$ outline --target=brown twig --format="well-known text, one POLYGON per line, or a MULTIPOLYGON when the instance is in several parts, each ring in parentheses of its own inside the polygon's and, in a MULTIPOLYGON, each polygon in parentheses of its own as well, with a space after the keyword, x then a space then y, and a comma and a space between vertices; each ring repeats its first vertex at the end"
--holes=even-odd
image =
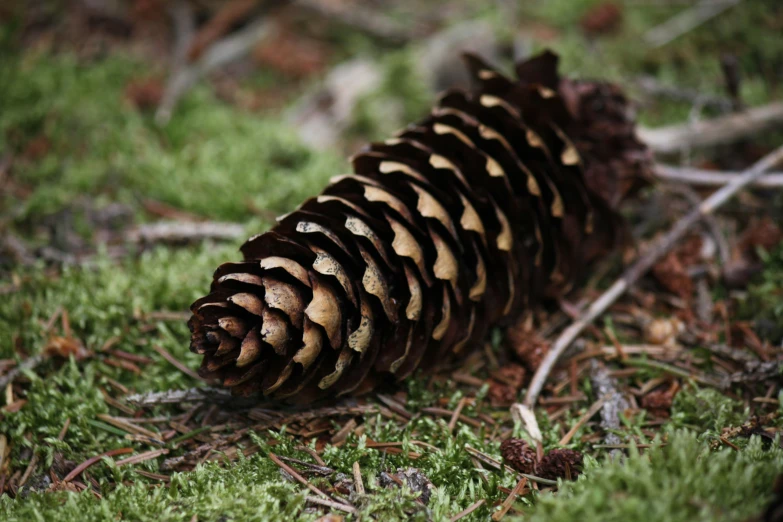
POLYGON ((527 478, 523 477, 518 481, 515 487, 504 501, 502 502, 501 509, 492 515, 491 519, 496 522, 502 519, 510 509, 517 496, 521 493, 528 480, 527 478))
POLYGON ((115 464, 118 467, 131 464, 135 464, 156 458, 162 455, 165 455, 169 453, 169 450, 165 448, 155 450, 147 451, 122 460, 116 461, 115 464))
POLYGON ((353 463, 353 472, 355 488, 357 494, 361 495, 365 495, 365 490, 362 477, 361 470, 360 466, 358 461, 353 463))
POLYGON ((561 439, 558 443, 559 446, 564 446, 568 444, 580 428, 602 408, 607 401, 609 397, 602 397, 591 406, 588 410, 572 427, 561 439))
POLYGON ((198 374, 186 366, 167 351, 163 348, 154 344, 152 348, 165 359, 174 366, 178 369, 185 374, 198 381, 201 381, 202 379, 198 374))
POLYGON ((301 445, 294 448, 297 450, 303 451, 307 453, 316 461, 319 466, 326 467, 326 463, 321 457, 315 450, 311 448, 306 446, 301 445))
POLYGON ((308 495, 306 498, 306 501, 312 503, 346 512, 349 513, 354 514, 358 513, 356 509, 350 506, 336 502, 331 500, 314 497, 308 495))
POLYGON ((460 417, 462 411, 467 402, 468 398, 463 396, 459 401, 459 402, 448 424, 448 430, 450 434, 454 429, 460 417))
POLYGON ((741 189, 760 177, 766 171, 778 164, 783 158, 783 147, 780 147, 758 161, 730 184, 726 185, 714 193, 676 223, 673 228, 645 253, 607 290, 596 300, 591 305, 582 316, 565 330, 561 334, 552 346, 534 375, 525 398, 525 404, 531 407, 535 404, 546 380, 563 353, 585 328, 602 314, 661 258, 699 221, 706 215, 710 215, 718 208, 730 199, 741 189))
POLYGON ((165 125, 170 119, 174 108, 183 94, 203 76, 213 70, 236 60, 247 54, 254 45, 269 32, 270 23, 266 19, 261 18, 251 22, 245 27, 210 46, 196 62, 182 66, 174 71, 168 81, 163 97, 155 115, 155 121, 160 125, 165 125))
POLYGON ((71 481, 77 477, 88 468, 97 463, 105 457, 112 457, 134 452, 133 448, 128 447, 126 448, 120 448, 104 452, 87 460, 75 468, 63 478, 63 482, 67 482, 71 481))
POLYGON ((476 502, 472 504, 464 510, 458 513, 449 519, 449 522, 456 522, 461 519, 469 515, 479 508, 485 503, 485 499, 481 499, 476 502))
POLYGON ((330 497, 325 493, 307 480, 295 470, 286 464, 276 455, 270 452, 268 455, 271 460, 279 467, 288 473, 296 480, 318 495, 329 500, 330 497))
POLYGON ((33 454, 28 466, 27 467, 19 482, 18 487, 21 488, 27 481, 34 471, 37 466, 39 458, 37 451, 37 446, 33 450, 33 454))
POLYGON ((237 23, 247 18, 258 5, 258 0, 232 0, 221 5, 219 9, 198 31, 193 37, 188 48, 187 56, 189 61, 193 61, 199 58, 208 47, 227 33, 237 23))
POLYGON ((159 434, 147 429, 118 418, 116 418, 106 414, 98 414, 97 418, 109 424, 129 433, 139 434, 152 439, 161 439, 159 434))
POLYGON ((63 441, 70 427, 71 423, 71 419, 67 418, 65 422, 63 427, 58 435, 58 439, 59 441, 63 441))

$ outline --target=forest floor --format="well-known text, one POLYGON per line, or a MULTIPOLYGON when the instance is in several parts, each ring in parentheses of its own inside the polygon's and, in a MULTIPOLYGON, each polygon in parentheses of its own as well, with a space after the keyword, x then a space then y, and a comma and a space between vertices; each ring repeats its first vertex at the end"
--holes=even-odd
MULTIPOLYGON (((469 356, 432 375, 419 374, 383 393, 300 409, 197 396, 199 356, 189 351, 188 307, 207 291, 216 266, 239 258, 238 247, 349 167, 345 155, 425 114, 439 86, 452 77, 454 38, 485 42, 508 69, 512 38, 523 53, 550 47, 560 55, 563 74, 615 81, 628 90, 643 126, 657 127, 713 117, 779 100, 783 78, 783 9, 777 0, 736 2, 685 32, 650 31, 678 14, 699 12, 695 2, 553 0, 525 2, 512 14, 506 2, 366 2, 356 10, 350 1, 314 0, 263 13, 265 31, 248 55, 201 77, 172 107, 171 116, 156 114, 173 70, 172 14, 154 0, 100 3, 62 0, 0 6, 0 481, 0 520, 317 520, 355 519, 593 521, 762 520, 772 502, 783 503, 783 404, 781 360, 783 329, 783 193, 779 187, 748 190, 693 233, 583 334, 547 383, 535 412, 545 451, 562 447, 582 451, 585 463, 577 480, 526 480, 500 465, 502 440, 530 436, 508 409, 523 397, 532 370, 530 351, 546 350, 577 309, 613 282, 637 249, 671 227, 709 189, 657 182, 627 203, 625 211, 637 246, 593 266, 592 277, 562 303, 550 303, 507 332, 498 330, 469 356), (328 114, 328 141, 306 134, 302 121, 320 121, 322 100, 318 86, 339 64, 358 57, 377 70, 343 119, 328 114), (149 393, 188 389, 186 398, 170 402, 149 393)), ((783 142, 783 131, 772 130, 715 147, 688 150, 660 161, 718 171, 740 171, 783 142)), ((193 60, 221 43, 201 30, 206 51, 189 47, 193 60)), ((195 10, 197 21, 207 21, 215 12, 195 10)))

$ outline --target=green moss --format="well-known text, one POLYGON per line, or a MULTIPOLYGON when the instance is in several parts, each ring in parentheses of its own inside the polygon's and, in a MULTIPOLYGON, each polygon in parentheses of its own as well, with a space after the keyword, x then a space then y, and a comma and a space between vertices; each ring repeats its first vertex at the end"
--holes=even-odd
POLYGON ((183 100, 169 125, 160 130, 150 116, 135 109, 123 94, 130 81, 149 74, 139 62, 121 55, 86 65, 70 55, 28 55, 15 72, 15 80, 6 86, 0 113, 0 149, 22 152, 31 140, 42 137, 51 143, 46 157, 33 161, 19 160, 16 178, 34 190, 14 216, 18 221, 52 213, 66 206, 79 196, 100 197, 138 207, 139 200, 150 198, 211 218, 237 221, 253 217, 252 207, 280 212, 289 209, 323 185, 330 176, 340 172, 342 160, 328 154, 315 154, 300 144, 291 130, 278 119, 258 118, 216 101, 205 87, 197 88, 183 100))
MULTIPOLYGON (((217 248, 207 243, 198 248, 175 250, 159 248, 142 253, 137 259, 130 258, 118 264, 102 256, 96 257, 94 266, 86 268, 66 267, 57 276, 41 268, 28 268, 11 274, 11 278, 23 281, 21 288, 7 296, 0 302, 0 330, 9 334, 0 337, 0 357, 14 357, 14 343, 30 354, 39 353, 50 335, 59 331, 59 323, 55 324, 52 333, 45 331, 45 323, 59 310, 67 310, 74 336, 82 340, 88 349, 97 350, 113 336, 121 337, 117 347, 130 351, 138 350, 137 342, 152 339, 139 331, 139 325, 134 314, 164 310, 186 310, 191 302, 208 290, 212 272, 221 261, 239 257, 236 244, 217 248)), ((169 343, 168 348, 178 355, 183 354, 187 348, 169 343)), ((182 329, 169 327, 169 332, 182 333, 182 329)), ((166 342, 166 336, 161 336, 160 342, 166 342)))
POLYGON ((671 423, 676 426, 690 427, 704 433, 717 434, 725 427, 738 426, 747 420, 749 414, 746 408, 738 401, 732 399, 712 388, 697 388, 689 386, 677 394, 672 405, 672 412, 671 423))
POLYGON ((278 470, 266 457, 256 456, 242 460, 228 468, 221 468, 214 464, 201 466, 195 471, 185 474, 174 474, 168 486, 153 485, 138 477, 132 486, 121 485, 98 501, 88 492, 80 494, 52 493, 33 493, 25 499, 10 500, 7 496, 0 497, 0 513, 6 512, 3 520, 11 521, 60 519, 93 521, 117 519, 147 521, 188 521, 195 515, 201 520, 237 520, 260 521, 281 519, 300 520, 314 520, 316 515, 302 513, 305 494, 294 484, 280 480, 278 470))
POLYGON ((627 459, 590 465, 585 475, 576 482, 564 484, 556 496, 541 495, 531 515, 520 519, 536 522, 550 522, 580 520, 624 521, 631 520, 703 521, 724 520, 744 520, 759 513, 772 498, 772 484, 783 465, 783 450, 776 448, 765 450, 760 439, 754 437, 746 449, 738 453, 730 448, 712 451, 695 434, 681 431, 669 434, 667 445, 653 448, 642 454, 633 450, 627 459))

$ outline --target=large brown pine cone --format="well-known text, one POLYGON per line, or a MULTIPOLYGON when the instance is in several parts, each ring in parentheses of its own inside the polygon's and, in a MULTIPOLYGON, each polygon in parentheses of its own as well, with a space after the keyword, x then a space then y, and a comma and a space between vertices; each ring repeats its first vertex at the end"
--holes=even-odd
POLYGON ((609 84, 561 80, 556 73, 557 57, 549 52, 517 65, 518 82, 509 80, 472 55, 465 57, 477 87, 471 92, 447 91, 427 118, 400 131, 393 139, 372 144, 352 159, 354 174, 335 177, 323 193, 282 218, 271 231, 251 238, 241 248, 245 261, 219 266, 209 294, 193 303, 191 350, 205 356, 199 373, 245 396, 255 392, 299 402, 371 389, 385 379, 403 379, 415 370, 463 353, 482 339, 488 327, 546 298, 560 295, 578 281, 588 263, 617 244, 620 235, 616 204, 646 176, 650 158, 644 146, 636 140, 624 97, 609 84))

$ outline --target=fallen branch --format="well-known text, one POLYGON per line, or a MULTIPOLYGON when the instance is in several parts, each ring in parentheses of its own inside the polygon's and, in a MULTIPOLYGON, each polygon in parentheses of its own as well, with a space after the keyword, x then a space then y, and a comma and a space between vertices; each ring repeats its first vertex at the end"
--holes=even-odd
POLYGON ((104 458, 113 457, 134 452, 133 448, 128 447, 126 448, 121 448, 107 451, 89 459, 77 466, 67 475, 63 478, 63 482, 67 482, 71 481, 77 477, 88 468, 99 462, 104 458))
POLYGON ((698 107, 706 107, 713 108, 724 113, 732 111, 733 105, 732 100, 728 98, 706 94, 696 89, 685 88, 661 83, 652 76, 642 76, 634 80, 634 83, 638 89, 649 95, 668 98, 677 101, 686 102, 698 107))
POLYGON ((645 42, 653 49, 667 44, 741 2, 741 0, 701 0, 698 4, 679 13, 665 22, 647 31, 644 36, 645 42))
POLYGON ((751 382, 755 383, 759 382, 770 381, 774 379, 780 379, 783 374, 783 359, 769 361, 757 361, 746 363, 745 371, 740 371, 733 374, 728 377, 729 383, 746 383, 751 382))
POLYGON ((224 389, 205 387, 207 388, 192 388, 184 390, 171 390, 160 392, 151 392, 140 394, 135 394, 125 397, 125 401, 134 405, 141 407, 153 406, 163 404, 176 404, 184 402, 209 402, 218 404, 229 403, 234 403, 237 398, 232 396, 230 390, 224 389))
POLYGON ((638 133, 639 138, 648 145, 655 154, 671 154, 692 148, 716 146, 732 143, 772 128, 783 126, 783 102, 777 102, 766 105, 749 109, 745 111, 707 120, 652 129, 646 128, 639 128, 638 133))
POLYGON ((130 232, 130 238, 131 242, 148 244, 155 243, 180 243, 200 241, 207 239, 224 240, 234 240, 245 236, 244 226, 234 223, 212 222, 177 222, 162 222, 140 225, 130 232))
POLYGON ((235 33, 224 38, 204 51, 200 59, 192 64, 185 65, 175 70, 169 79, 160 104, 155 115, 155 121, 160 125, 165 125, 170 119, 174 108, 183 94, 204 75, 219 67, 234 61, 247 54, 258 41, 268 33, 271 23, 262 18, 254 21, 235 33))
POLYGON ((356 509, 350 506, 336 502, 331 500, 319 498, 308 495, 306 498, 306 502, 312 503, 353 514, 357 513, 356 509))
POLYGON ((211 45, 229 32, 234 25, 247 18, 257 7, 257 0, 232 0, 220 6, 216 13, 205 23, 193 37, 189 46, 187 53, 188 61, 194 61, 201 57, 204 51, 211 45))
MULTIPOLYGON (((741 172, 731 171, 717 171, 685 167, 678 167, 661 164, 657 164, 654 169, 655 176, 659 179, 670 182, 678 182, 694 186, 718 187, 726 185, 738 179, 742 174, 741 172)), ((757 179, 751 184, 753 187, 766 188, 778 188, 783 187, 783 172, 770 172, 757 179)))
POLYGON ((740 190, 759 178, 765 172, 783 160, 783 145, 757 162, 731 183, 726 185, 714 193, 676 223, 673 228, 645 253, 608 289, 584 312, 580 318, 563 331, 544 358, 533 377, 525 398, 525 404, 531 408, 536 402, 545 382, 562 354, 587 326, 603 313, 659 260, 699 221, 705 216, 709 215, 730 199, 740 190))
POLYGON ((329 18, 343 24, 357 29, 373 37, 395 44, 404 44, 416 38, 422 31, 410 25, 402 25, 385 16, 381 12, 365 7, 360 3, 353 3, 343 6, 338 3, 315 0, 296 0, 294 5, 310 10, 325 18, 329 18))
POLYGON ((32 356, 27 359, 11 370, 0 378, 0 390, 4 389, 7 385, 15 380, 23 371, 32 370, 42 363, 47 358, 42 354, 32 356))

